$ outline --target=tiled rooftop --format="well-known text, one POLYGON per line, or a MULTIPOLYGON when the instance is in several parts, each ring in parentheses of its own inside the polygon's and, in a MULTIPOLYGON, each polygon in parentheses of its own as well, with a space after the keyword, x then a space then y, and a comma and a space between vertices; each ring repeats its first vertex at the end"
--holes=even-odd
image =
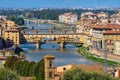
POLYGON ((92 26, 92 28, 97 28, 104 29, 108 28, 109 29, 113 29, 117 28, 120 29, 120 25, 116 24, 106 24, 104 25, 100 25, 92 26))
POLYGON ((112 30, 108 31, 102 33, 105 35, 115 35, 119 34, 120 36, 120 31, 115 31, 112 30))

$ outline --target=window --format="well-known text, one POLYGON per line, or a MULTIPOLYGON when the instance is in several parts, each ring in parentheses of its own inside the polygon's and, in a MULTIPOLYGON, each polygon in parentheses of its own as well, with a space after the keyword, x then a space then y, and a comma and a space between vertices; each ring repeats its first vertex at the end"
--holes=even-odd
POLYGON ((52 71, 50 71, 49 74, 49 78, 52 78, 52 71))
POLYGON ((52 61, 50 59, 49 64, 50 69, 52 66, 52 61))
POLYGON ((63 70, 65 71, 66 69, 64 66, 63 70))

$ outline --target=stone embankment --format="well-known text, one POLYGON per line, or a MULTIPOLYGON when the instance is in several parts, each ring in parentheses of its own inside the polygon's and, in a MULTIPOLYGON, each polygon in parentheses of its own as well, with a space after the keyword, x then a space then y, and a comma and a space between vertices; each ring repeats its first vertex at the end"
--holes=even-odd
MULTIPOLYGON (((109 53, 107 53, 107 59, 110 60, 117 62, 119 62, 120 64, 120 55, 113 54, 109 53)), ((104 58, 105 58, 105 52, 94 49, 90 49, 89 51, 91 51, 89 52, 99 57, 104 58)))

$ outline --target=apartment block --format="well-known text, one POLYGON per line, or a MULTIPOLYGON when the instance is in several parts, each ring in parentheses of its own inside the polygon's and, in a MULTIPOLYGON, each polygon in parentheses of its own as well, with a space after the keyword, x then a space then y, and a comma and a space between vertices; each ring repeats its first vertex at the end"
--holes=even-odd
POLYGON ((77 20, 78 20, 78 16, 77 15, 70 12, 68 13, 66 13, 59 15, 59 22, 70 24, 76 24, 77 20))

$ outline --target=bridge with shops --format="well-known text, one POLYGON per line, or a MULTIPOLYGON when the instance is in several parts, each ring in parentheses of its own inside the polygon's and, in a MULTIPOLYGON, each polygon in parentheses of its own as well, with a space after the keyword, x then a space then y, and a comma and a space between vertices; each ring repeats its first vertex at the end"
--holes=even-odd
MULTIPOLYGON (((46 29, 42 28, 44 29, 32 29, 31 33, 28 29, 28 31, 21 31, 23 38, 22 36, 21 42, 23 43, 25 41, 29 43, 38 43, 43 42, 47 39, 53 41, 51 42, 55 42, 61 44, 65 42, 66 43, 80 43, 80 38, 84 35, 86 34, 81 33, 77 33, 73 31, 67 30, 63 30, 59 32, 56 31, 50 28, 51 29, 46 29), (43 31, 47 31, 47 33, 41 32, 43 31)), ((34 20, 25 19, 27 25, 28 24, 31 22, 37 23, 37 24, 41 23, 42 20, 36 20, 38 19, 34 20)))
POLYGON ((48 40, 53 42, 58 43, 62 45, 64 43, 80 43, 80 37, 84 34, 80 33, 82 34, 78 33, 80 34, 74 33, 69 34, 71 33, 68 34, 63 33, 61 34, 57 34, 51 33, 53 34, 22 34, 24 39, 27 41, 25 42, 32 43, 37 43, 37 44, 41 42, 43 43, 44 41, 48 40))

